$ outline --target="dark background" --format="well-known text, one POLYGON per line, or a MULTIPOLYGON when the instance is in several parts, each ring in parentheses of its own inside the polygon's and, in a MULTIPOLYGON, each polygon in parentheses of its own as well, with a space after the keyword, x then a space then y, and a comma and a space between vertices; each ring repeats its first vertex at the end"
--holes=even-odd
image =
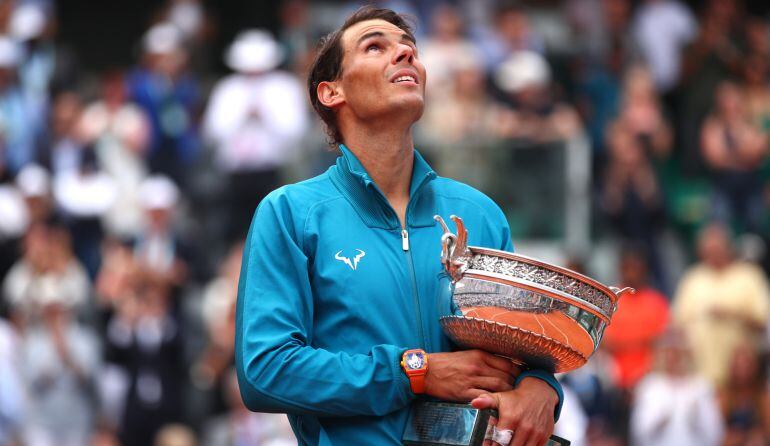
MULTIPOLYGON (((164 3, 156 0, 66 0, 57 3, 57 15, 59 19, 59 31, 58 40, 67 46, 76 50, 81 67, 88 71, 119 67, 128 67, 134 65, 137 59, 139 42, 153 17, 164 3)), ((280 5, 278 1, 228 0, 205 2, 206 9, 212 19, 214 38, 214 51, 218 54, 231 42, 235 34, 241 29, 254 27, 274 30, 278 23, 277 13, 280 5)), ((222 71, 222 66, 211 67, 222 71)))

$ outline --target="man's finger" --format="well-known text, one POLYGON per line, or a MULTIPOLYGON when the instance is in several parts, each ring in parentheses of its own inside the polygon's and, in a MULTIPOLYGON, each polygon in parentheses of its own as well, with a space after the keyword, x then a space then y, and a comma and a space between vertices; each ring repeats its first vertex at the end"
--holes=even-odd
MULTIPOLYGON (((529 438, 529 432, 525 429, 518 433, 520 427, 519 424, 520 418, 509 411, 500 410, 497 426, 497 430, 509 430, 513 431, 513 438, 510 443, 510 446, 525 446, 526 442, 529 438)), ((497 395, 491 395, 499 409, 500 401, 500 397, 497 395)))
POLYGON ((486 352, 483 356, 483 359, 486 364, 498 370, 506 373, 510 375, 518 375, 520 372, 520 368, 509 359, 494 355, 486 352))
POLYGON ((483 395, 489 394, 488 393, 488 391, 481 389, 472 388, 465 391, 463 396, 461 397, 466 401, 471 401, 476 399, 483 395))
POLYGON ((491 439, 494 428, 498 421, 496 417, 490 417, 488 423, 487 431, 485 435, 485 439, 483 443, 483 446, 495 446, 492 441, 491 439))
POLYGON ((507 382, 512 386, 515 382, 516 378, 516 374, 506 372, 485 364, 480 367, 480 371, 476 376, 493 377, 498 378, 507 382))
POLYGON ((486 392, 482 392, 470 402, 472 406, 477 409, 499 409, 499 402, 496 396, 490 394, 486 392))
POLYGON ((514 431, 513 439, 510 444, 510 446, 529 446, 530 441, 532 441, 535 436, 531 428, 525 425, 521 425, 514 427, 507 427, 514 431))
POLYGON ((510 380, 505 378, 497 377, 478 376, 478 377, 473 378, 472 382, 475 387, 479 388, 484 389, 489 392, 501 392, 508 391, 513 389, 513 384, 510 380))

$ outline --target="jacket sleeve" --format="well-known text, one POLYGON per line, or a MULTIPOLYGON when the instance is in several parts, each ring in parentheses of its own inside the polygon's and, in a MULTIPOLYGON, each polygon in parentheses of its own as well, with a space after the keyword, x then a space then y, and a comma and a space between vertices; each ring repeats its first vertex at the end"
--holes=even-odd
POLYGON ((310 260, 303 250, 291 218, 291 211, 282 196, 273 194, 261 203, 254 218, 245 246, 238 291, 235 350, 237 373, 243 400, 250 410, 264 412, 307 413, 322 416, 383 415, 405 407, 413 398, 408 379, 399 366, 401 355, 407 348, 393 345, 375 345, 365 354, 351 354, 315 348, 312 344, 314 313, 314 303, 309 274, 310 260))

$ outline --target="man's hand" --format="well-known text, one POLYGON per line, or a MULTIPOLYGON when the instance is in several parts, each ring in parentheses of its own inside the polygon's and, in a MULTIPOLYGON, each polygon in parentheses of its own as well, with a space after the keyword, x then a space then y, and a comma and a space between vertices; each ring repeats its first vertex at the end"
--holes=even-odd
POLYGON ((467 402, 483 394, 493 392, 504 392, 512 389, 516 377, 520 372, 519 368, 508 359, 503 358, 478 350, 463 351, 447 353, 433 353, 429 355, 428 371, 425 377, 425 394, 444 400, 463 402, 467 402))
MULTIPOLYGON (((522 380, 514 390, 490 394, 484 394, 474 399, 471 403, 476 409, 498 409, 499 418, 496 422, 497 431, 508 429, 515 431, 510 446, 544 446, 554 430, 554 411, 558 401, 558 396, 551 386, 545 382, 535 377, 527 377, 522 380)), ((497 444, 487 439, 485 446, 497 444)))

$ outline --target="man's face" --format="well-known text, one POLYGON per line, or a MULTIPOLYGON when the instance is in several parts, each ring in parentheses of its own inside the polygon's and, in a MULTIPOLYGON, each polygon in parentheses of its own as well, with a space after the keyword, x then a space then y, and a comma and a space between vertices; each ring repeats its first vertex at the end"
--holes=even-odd
POLYGON ((344 104, 357 116, 364 119, 384 116, 388 114, 415 121, 422 115, 424 104, 425 81, 426 77, 425 68, 418 58, 415 42, 407 35, 405 31, 386 21, 377 19, 357 23, 345 31, 341 40, 343 50, 342 73, 337 83, 344 97, 344 104))

